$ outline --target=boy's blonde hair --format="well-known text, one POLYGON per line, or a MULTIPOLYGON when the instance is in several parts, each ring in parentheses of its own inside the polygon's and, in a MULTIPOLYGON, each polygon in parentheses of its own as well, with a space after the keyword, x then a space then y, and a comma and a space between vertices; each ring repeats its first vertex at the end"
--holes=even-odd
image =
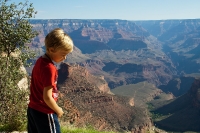
POLYGON ((45 38, 45 42, 46 50, 48 50, 50 48, 54 48, 56 50, 61 49, 65 50, 69 53, 73 51, 73 45, 74 45, 72 40, 61 28, 57 28, 53 30, 48 34, 47 35, 45 38))

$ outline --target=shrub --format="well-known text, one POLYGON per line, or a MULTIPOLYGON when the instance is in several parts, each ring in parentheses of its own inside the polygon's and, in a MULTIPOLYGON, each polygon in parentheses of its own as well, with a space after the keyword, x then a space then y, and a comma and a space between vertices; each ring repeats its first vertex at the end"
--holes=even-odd
POLYGON ((28 76, 26 72, 21 69, 27 64, 27 60, 34 57, 34 54, 30 50, 26 44, 30 43, 31 39, 37 35, 37 32, 32 30, 32 27, 28 20, 36 13, 33 8, 32 3, 30 5, 28 1, 24 3, 20 2, 19 4, 12 3, 7 0, 0 0, 0 65, 0 123, 0 129, 6 131, 18 130, 23 127, 26 120, 26 113, 28 97, 27 83, 24 85, 18 85, 19 81, 23 79, 29 81, 25 78, 28 76))

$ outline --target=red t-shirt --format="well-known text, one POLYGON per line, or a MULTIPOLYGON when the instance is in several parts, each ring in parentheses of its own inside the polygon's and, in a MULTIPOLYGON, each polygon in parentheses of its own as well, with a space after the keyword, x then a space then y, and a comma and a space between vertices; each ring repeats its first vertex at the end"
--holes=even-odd
POLYGON ((56 102, 58 97, 57 82, 58 74, 57 70, 52 61, 46 58, 40 57, 36 62, 36 63, 32 71, 31 81, 30 90, 30 101, 28 106, 34 109, 47 114, 56 113, 44 102, 43 97, 43 91, 45 87, 52 86, 53 89, 52 96, 56 102))

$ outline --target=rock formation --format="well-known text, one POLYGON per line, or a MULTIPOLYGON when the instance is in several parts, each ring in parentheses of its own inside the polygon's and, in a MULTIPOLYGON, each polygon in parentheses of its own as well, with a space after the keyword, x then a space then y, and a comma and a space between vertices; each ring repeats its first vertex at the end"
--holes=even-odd
POLYGON ((64 108, 65 114, 62 120, 66 122, 72 123, 78 126, 84 126, 88 124, 93 126, 99 130, 110 130, 122 132, 123 131, 132 131, 132 133, 135 133, 139 131, 148 130, 152 126, 152 122, 148 116, 146 111, 139 108, 134 107, 133 104, 134 104, 133 99, 131 99, 114 95, 110 92, 106 82, 102 77, 96 77, 92 75, 83 67, 78 65, 76 66, 70 66, 64 63, 59 71, 59 87, 61 94, 61 99, 58 103, 64 108))
POLYGON ((200 93, 199 91, 200 85, 200 79, 196 79, 193 83, 191 87, 187 93, 173 100, 172 100, 167 104, 157 109, 156 109, 154 113, 158 113, 161 115, 167 116, 166 117, 155 122, 155 123, 158 127, 167 131, 174 132, 196 132, 200 132, 200 125, 199 127, 200 119, 200 114, 199 116, 200 108, 200 101, 199 97, 200 93))
MULTIPOLYGON (((170 94, 170 97, 166 98, 167 103, 176 96, 176 100, 169 104, 160 108, 160 112, 174 114, 157 124, 178 130, 185 130, 195 125, 192 130, 198 128, 195 122, 198 117, 199 99, 199 90, 194 88, 187 93, 191 85, 191 81, 198 76, 200 65, 200 58, 199 54, 200 48, 200 19, 188 20, 169 20, 147 21, 106 20, 89 20, 57 19, 55 20, 31 20, 33 27, 41 33, 35 38, 30 46, 40 56, 44 51, 44 38, 47 33, 53 29, 59 27, 69 34, 74 41, 75 47, 73 52, 68 57, 67 62, 77 65, 70 68, 69 76, 63 75, 59 82, 61 91, 64 99, 63 104, 67 110, 68 105, 75 113, 70 114, 65 118, 67 119, 72 117, 71 122, 75 121, 79 121, 79 125, 85 121, 89 123, 93 121, 97 123, 96 128, 102 130, 115 127, 116 130, 127 130, 135 132, 147 127, 145 123, 141 124, 144 120, 141 118, 135 117, 134 113, 138 108, 135 107, 138 103, 133 99, 115 96, 109 90, 109 88, 113 89, 120 86, 146 81, 160 87, 165 92, 170 94), (119 113, 115 110, 124 110, 125 102, 128 116, 134 116, 127 118, 124 113, 119 113), (127 122, 122 122, 125 117, 127 122), (115 113, 111 113, 113 107, 115 113), (117 114, 114 118, 111 114, 117 114), (186 125, 183 121, 189 121, 186 125), (181 124, 173 125, 175 122, 181 124), (91 110, 88 113, 87 109, 91 110), (98 115, 101 119, 97 118, 98 115), (95 111, 94 109, 100 109, 95 111), (123 125, 122 127, 118 125, 123 125), (187 115, 190 114, 196 115, 187 115)), ((198 87, 198 81, 194 81, 193 88, 198 87)), ((136 116, 142 116, 146 119, 145 111, 144 113, 136 116)), ((155 98, 153 95, 150 99, 155 98)))

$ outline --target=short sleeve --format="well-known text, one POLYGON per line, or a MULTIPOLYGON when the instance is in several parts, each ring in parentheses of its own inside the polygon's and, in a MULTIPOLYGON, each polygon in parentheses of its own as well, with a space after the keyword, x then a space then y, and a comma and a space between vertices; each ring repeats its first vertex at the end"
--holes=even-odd
POLYGON ((47 65, 46 68, 45 66, 41 72, 42 72, 41 76, 42 74, 41 78, 43 86, 44 87, 50 86, 55 87, 57 82, 56 78, 57 80, 57 72, 56 68, 52 65, 47 65))

